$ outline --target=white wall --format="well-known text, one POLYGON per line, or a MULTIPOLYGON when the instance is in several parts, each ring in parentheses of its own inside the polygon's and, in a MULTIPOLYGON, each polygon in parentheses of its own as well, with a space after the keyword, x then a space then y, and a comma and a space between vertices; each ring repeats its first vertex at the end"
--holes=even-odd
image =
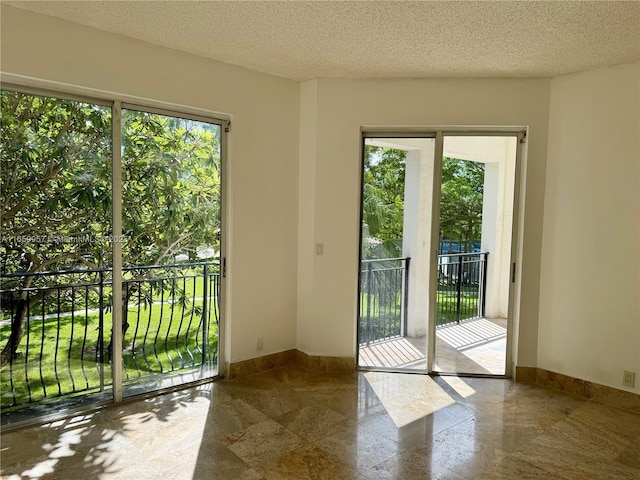
POLYGON ((314 80, 316 108, 310 110, 311 120, 302 111, 302 125, 315 121, 316 133, 308 160, 314 163, 314 188, 300 189, 300 200, 314 205, 313 235, 316 240, 325 242, 325 256, 310 258, 315 253, 308 248, 309 238, 300 237, 299 262, 315 262, 311 272, 313 288, 298 297, 299 308, 298 331, 314 332, 297 347, 310 354, 351 356, 355 354, 355 328, 357 289, 360 175, 360 126, 446 125, 529 126, 528 158, 523 175, 526 186, 526 220, 520 227, 520 236, 524 243, 521 273, 520 307, 518 312, 520 337, 516 345, 518 365, 536 366, 539 277, 549 95, 549 80, 337 80, 314 80))
MULTIPOLYGON (((300 110, 299 191, 305 195, 299 195, 298 216, 298 249, 297 253, 298 275, 297 298, 311 298, 313 294, 314 271, 316 259, 315 250, 315 244, 323 242, 322 238, 316 239, 315 234, 315 185, 316 181, 315 172, 317 144, 317 81, 313 80, 300 84, 300 110)), ((311 322, 297 323, 297 348, 306 352, 310 351, 309 344, 316 335, 316 331, 322 327, 311 322)), ((310 314, 309 310, 314 307, 307 302, 297 301, 297 318, 305 318, 310 314)))
POLYGON ((57 19, 2 5, 0 67, 2 72, 155 100, 231 114, 229 207, 231 211, 229 238, 229 294, 227 360, 236 361, 296 347, 298 173, 299 83, 254 72, 148 44, 57 19), (256 353, 256 339, 264 336, 264 350, 256 353))
POLYGON ((541 367, 620 388, 622 368, 640 373, 639 154, 639 66, 634 64, 548 80, 315 80, 303 84, 238 68, 2 5, 0 67, 3 72, 227 113, 232 116, 230 180, 229 279, 230 294, 227 360, 236 361, 296 347, 310 354, 354 356, 359 227, 360 127, 364 125, 509 125, 530 127, 522 181, 527 193, 519 227, 521 264, 519 270, 516 365, 541 367), (314 242, 325 243, 325 256, 315 256, 314 242), (255 352, 255 339, 264 336, 264 351, 255 352), (546 169, 547 133, 550 137, 548 173, 546 169))
POLYGON ((551 83, 551 98, 542 259, 538 353, 538 367, 622 389, 623 370, 636 371, 637 377, 635 391, 640 391, 640 66, 636 63, 555 78, 551 83))

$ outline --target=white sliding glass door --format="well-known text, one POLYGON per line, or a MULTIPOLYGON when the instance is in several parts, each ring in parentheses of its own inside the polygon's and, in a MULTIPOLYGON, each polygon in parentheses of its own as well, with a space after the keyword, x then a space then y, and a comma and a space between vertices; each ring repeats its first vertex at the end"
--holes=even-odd
POLYGON ((363 134, 363 157, 360 260, 358 310, 358 367, 366 369, 499 376, 508 375, 514 256, 514 220, 516 211, 517 171, 520 145, 516 132, 482 132, 476 133, 436 131, 407 135, 363 134))
POLYGON ((67 407, 106 401, 216 376, 219 346, 221 233, 223 121, 102 100, 45 94, 18 88, 1 90, 2 127, 0 280, 1 404, 3 424, 43 414, 43 405, 54 402, 67 407))

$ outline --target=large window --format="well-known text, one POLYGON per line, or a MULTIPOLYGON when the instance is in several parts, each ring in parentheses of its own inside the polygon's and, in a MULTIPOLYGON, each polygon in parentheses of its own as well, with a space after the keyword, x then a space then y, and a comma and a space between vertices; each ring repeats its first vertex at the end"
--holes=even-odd
POLYGON ((221 123, 137 108, 123 108, 113 102, 88 102, 2 90, 1 176, 0 181, 2 209, 0 255, 0 372, 3 422, 11 421, 50 401, 109 400, 112 390, 128 395, 213 376, 217 373, 220 277, 219 273, 221 213, 221 123), (114 125, 121 128, 117 144, 112 137, 114 125), (114 335, 113 325, 117 325, 120 335, 114 335))

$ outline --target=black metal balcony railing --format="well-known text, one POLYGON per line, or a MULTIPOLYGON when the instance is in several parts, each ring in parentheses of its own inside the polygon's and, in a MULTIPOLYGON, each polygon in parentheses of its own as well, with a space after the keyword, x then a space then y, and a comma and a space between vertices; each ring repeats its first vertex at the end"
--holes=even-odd
MULTIPOLYGON (((406 336, 408 315, 409 258, 394 258, 390 259, 363 260, 361 264, 360 285, 359 344, 365 346, 381 341, 398 337, 406 336)), ((436 327, 484 316, 485 308, 486 268, 488 253, 461 253, 438 256, 438 274, 436 300, 436 327)))
MULTIPOLYGON (((20 324, 23 330, 19 343, 13 341, 14 353, 0 371, 2 413, 11 411, 52 399, 72 397, 103 391, 111 386, 112 269, 55 272, 1 274, 0 347, 12 348, 11 332, 17 333, 20 324), (31 277, 26 288, 22 288, 27 277, 31 277)), ((129 267, 123 269, 123 384, 132 385, 163 375, 172 375, 215 364, 217 356, 220 275, 213 269, 218 266, 207 262, 164 266, 129 267)))
POLYGON ((405 335, 407 323, 407 307, 409 258, 391 258, 393 259, 365 260, 361 261, 360 292, 359 344, 368 346, 370 343, 405 335))
POLYGON ((472 318, 484 317, 485 311, 486 268, 488 253, 466 253, 442 255, 438 255, 438 281, 436 301, 436 325, 440 326, 472 318))

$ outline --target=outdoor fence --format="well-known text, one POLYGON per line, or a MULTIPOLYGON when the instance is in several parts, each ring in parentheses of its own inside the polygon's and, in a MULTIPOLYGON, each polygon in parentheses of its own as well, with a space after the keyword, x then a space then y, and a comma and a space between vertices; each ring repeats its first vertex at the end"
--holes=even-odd
MULTIPOLYGON (((1 285, 0 338, 1 346, 15 351, 0 371, 2 412, 11 411, 52 399, 78 396, 103 391, 112 385, 111 359, 112 309, 112 269, 97 269, 56 272, 0 274, 1 285)), ((134 385, 159 376, 176 374, 213 364, 217 361, 220 280, 216 263, 193 263, 163 266, 123 267, 123 384, 134 385)))
POLYGON ((407 313, 408 277, 410 258, 390 258, 392 259, 366 260, 361 261, 360 296, 359 343, 367 346, 373 342, 404 336, 407 322, 407 313))
POLYGON ((440 326, 452 323, 458 323, 463 320, 484 316, 485 306, 486 274, 486 268, 488 253, 461 253, 461 254, 438 255, 438 282, 436 300, 436 325, 440 326))
MULTIPOLYGON (((361 264, 360 281, 360 301, 358 339, 360 345, 367 346, 375 342, 406 336, 408 316, 409 272, 410 258, 392 258, 386 259, 363 260, 361 264)), ((461 253, 457 254, 438 255, 438 266, 436 304, 436 327, 484 316, 485 302, 487 253, 461 253)), ((428 292, 417 292, 426 296, 428 292)))

